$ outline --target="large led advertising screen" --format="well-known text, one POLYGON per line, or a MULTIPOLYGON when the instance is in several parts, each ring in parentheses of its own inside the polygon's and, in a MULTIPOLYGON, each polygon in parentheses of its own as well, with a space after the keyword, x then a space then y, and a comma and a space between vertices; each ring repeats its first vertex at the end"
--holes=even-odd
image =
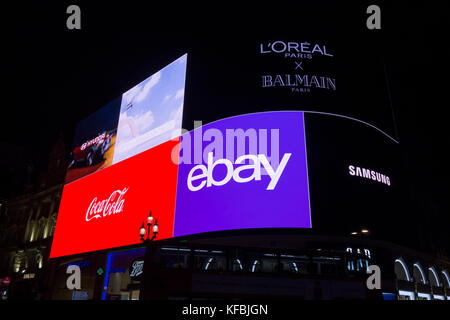
MULTIPOLYGON (((50 256, 53 257, 137 243, 134 239, 135 223, 144 219, 150 209, 160 212, 160 223, 172 223, 175 197, 175 186, 171 181, 176 181, 177 167, 171 161, 171 146, 177 144, 171 139, 179 139, 181 133, 187 58, 185 54, 138 84, 110 103, 79 123, 75 131, 74 142, 59 210, 50 256), (102 230, 112 232, 102 236, 102 230)), ((161 237, 166 236, 161 230, 161 237)))
POLYGON ((70 164, 68 170, 65 183, 68 183, 100 170, 181 135, 181 129, 183 109, 186 66, 187 54, 178 59, 141 82, 110 103, 79 123, 76 129, 70 164))
POLYGON ((185 77, 186 69, 186 54, 180 58, 123 94, 121 103, 118 127, 117 141, 112 163, 114 164, 131 157, 180 135, 182 122, 185 77))
POLYGON ((160 227, 159 239, 215 231, 254 228, 311 228, 311 221, 303 112, 288 111, 284 112, 278 111, 242 115, 219 120, 186 133, 128 158, 100 171, 68 184, 64 188, 50 257, 55 257, 139 243, 138 228, 151 210, 160 227))
POLYGON ((97 111, 79 123, 76 128, 69 166, 67 171, 65 183, 69 183, 82 177, 100 170, 112 164, 117 132, 117 125, 119 114, 120 103, 121 99, 118 98, 97 111))
POLYGON ((177 198, 175 215, 174 236, 180 236, 196 233, 225 230, 249 228, 311 228, 308 181, 303 113, 292 111, 248 114, 223 119, 198 128, 182 136, 178 174, 177 198))
POLYGON ((165 227, 173 224, 176 191, 177 167, 171 160, 171 152, 176 142, 169 141, 102 170, 66 185, 63 190, 50 257, 55 257, 133 244, 139 242, 138 231, 140 225, 146 218, 151 209, 158 218, 158 223, 162 226, 158 237, 165 238, 172 236, 172 230, 165 227))
POLYGON ((390 130, 392 118, 388 108, 386 88, 378 69, 364 78, 358 65, 354 65, 351 55, 343 55, 334 41, 287 38, 263 39, 240 42, 238 51, 221 43, 202 43, 187 49, 185 54, 174 60, 78 124, 60 205, 50 258, 136 244, 140 242, 138 230, 151 210, 160 227, 157 240, 211 232, 249 229, 294 228, 300 233, 347 234, 362 224, 373 229, 387 217, 395 220, 396 198, 399 182, 396 173, 398 169, 394 161, 397 143, 390 130), (353 94, 356 90, 374 98, 364 101, 353 94), (362 108, 370 109, 369 114, 361 113, 362 108))

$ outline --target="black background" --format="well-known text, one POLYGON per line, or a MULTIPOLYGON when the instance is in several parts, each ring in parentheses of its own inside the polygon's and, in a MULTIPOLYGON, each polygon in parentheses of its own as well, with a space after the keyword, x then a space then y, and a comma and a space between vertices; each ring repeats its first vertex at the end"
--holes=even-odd
POLYGON ((208 4, 169 4, 161 6, 154 3, 126 2, 63 2, 22 2, 5 5, 2 10, 3 94, 0 134, 1 151, 0 168, 1 181, 0 196, 8 197, 20 194, 26 164, 31 160, 39 170, 46 170, 50 147, 55 143, 59 133, 63 133, 66 145, 71 146, 76 123, 189 50, 199 53, 188 60, 184 121, 187 126, 194 120, 210 121, 228 116, 237 110, 271 109, 271 100, 280 98, 256 95, 258 80, 251 69, 260 67, 256 56, 253 67, 243 68, 243 64, 254 57, 253 45, 266 38, 299 41, 307 38, 339 49, 335 69, 337 83, 347 83, 336 97, 309 96, 304 103, 318 108, 325 107, 336 114, 340 110, 374 124, 399 140, 399 170, 392 173, 406 183, 401 190, 399 217, 385 223, 395 223, 400 235, 408 234, 411 246, 435 253, 449 248, 449 209, 446 199, 445 169, 448 163, 448 137, 446 116, 448 84, 447 70, 448 6, 446 2, 366 1, 341 3, 321 1, 298 3, 258 3, 244 7, 242 3, 216 2, 208 4), (82 30, 66 29, 66 7, 71 4, 79 4, 82 12, 82 30), (371 4, 380 5, 382 12, 382 30, 366 29, 366 7, 371 4), (387 82, 377 81, 387 75, 387 82))
POLYGON ((353 232, 358 232, 363 228, 370 230, 371 234, 374 238, 400 243, 407 246, 413 243, 417 246, 415 233, 410 227, 410 213, 403 210, 402 204, 406 202, 404 191, 406 185, 403 180, 399 145, 373 128, 356 121, 327 115, 306 113, 305 118, 307 153, 308 160, 312 229, 314 233, 322 234, 349 235, 353 232), (349 174, 349 165, 369 169, 388 176, 390 180, 390 185, 349 174))

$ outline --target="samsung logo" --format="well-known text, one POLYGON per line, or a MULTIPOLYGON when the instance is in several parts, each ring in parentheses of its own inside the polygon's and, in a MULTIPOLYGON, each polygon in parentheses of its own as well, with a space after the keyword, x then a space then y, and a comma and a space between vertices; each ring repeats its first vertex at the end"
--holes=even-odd
POLYGON ((373 170, 358 167, 358 166, 349 165, 348 170, 349 168, 349 174, 352 176, 358 176, 364 178, 373 180, 387 185, 390 186, 390 180, 389 176, 380 173, 373 170))

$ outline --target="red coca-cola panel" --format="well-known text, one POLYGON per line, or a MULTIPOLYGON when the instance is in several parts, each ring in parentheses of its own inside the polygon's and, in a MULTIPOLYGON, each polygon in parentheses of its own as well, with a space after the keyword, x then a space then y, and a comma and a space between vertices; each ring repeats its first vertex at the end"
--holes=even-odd
POLYGON ((172 160, 172 154, 178 156, 178 145, 179 139, 175 141, 169 141, 98 172, 68 184, 64 188, 60 205, 50 258, 135 244, 140 243, 139 229, 151 210, 160 227, 157 239, 163 239, 172 237, 173 233, 178 167, 172 160))

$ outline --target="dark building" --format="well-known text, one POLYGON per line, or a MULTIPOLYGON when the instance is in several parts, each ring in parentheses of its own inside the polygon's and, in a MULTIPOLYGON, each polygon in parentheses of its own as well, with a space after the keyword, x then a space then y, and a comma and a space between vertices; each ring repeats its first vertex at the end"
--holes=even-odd
POLYGON ((48 288, 47 282, 49 263, 48 258, 56 223, 59 204, 63 187, 62 183, 65 174, 66 160, 65 149, 61 134, 49 153, 48 171, 37 173, 31 171, 27 174, 36 176, 35 182, 30 177, 23 187, 23 194, 11 198, 7 201, 1 203, 0 241, 1 247, 0 274, 2 279, 8 277, 11 282, 4 286, 4 297, 9 296, 14 299, 40 299, 48 288))

